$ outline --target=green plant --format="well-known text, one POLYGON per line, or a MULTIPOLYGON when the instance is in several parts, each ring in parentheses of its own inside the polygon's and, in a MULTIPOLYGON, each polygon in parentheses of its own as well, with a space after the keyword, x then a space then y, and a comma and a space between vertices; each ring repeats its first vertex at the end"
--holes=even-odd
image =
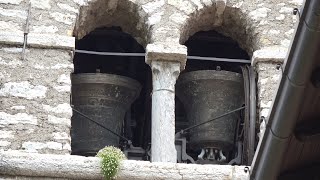
POLYGON ((111 146, 106 146, 106 147, 102 149, 97 153, 97 157, 101 158, 101 168, 103 175, 104 176, 106 180, 110 180, 116 177, 119 167, 121 161, 125 159, 125 156, 121 150, 115 147, 111 146))

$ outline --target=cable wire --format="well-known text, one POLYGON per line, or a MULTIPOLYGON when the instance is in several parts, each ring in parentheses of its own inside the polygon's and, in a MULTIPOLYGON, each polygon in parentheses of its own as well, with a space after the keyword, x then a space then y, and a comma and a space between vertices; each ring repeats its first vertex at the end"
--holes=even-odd
MULTIPOLYGON (((146 54, 144 53, 132 53, 114 52, 100 52, 96 51, 82 50, 76 49, 75 51, 76 53, 85 54, 99 55, 108 56, 116 56, 133 57, 145 57, 146 54)), ((214 61, 224 62, 241 63, 251 63, 251 60, 239 59, 218 58, 214 57, 209 57, 191 56, 187 56, 187 59, 197 60, 214 61)))
POLYGON ((133 56, 138 57, 144 57, 145 55, 145 53, 130 53, 114 52, 100 52, 96 51, 80 50, 76 49, 75 51, 76 53, 87 54, 99 55, 114 56, 124 56, 135 57, 133 56))
POLYGON ((245 107, 245 106, 238 108, 234 110, 228 112, 212 119, 205 122, 200 123, 193 126, 187 128, 183 130, 180 131, 183 132, 184 132, 197 127, 210 122, 217 120, 228 115, 241 110, 246 108, 245 107))
POLYGON ((74 108, 73 104, 71 107, 76 113, 77 113, 83 117, 84 117, 89 120, 93 122, 103 128, 107 130, 113 134, 125 140, 129 143, 132 141, 130 140, 125 137, 120 135, 108 128, 96 121, 84 114, 78 110, 74 108))

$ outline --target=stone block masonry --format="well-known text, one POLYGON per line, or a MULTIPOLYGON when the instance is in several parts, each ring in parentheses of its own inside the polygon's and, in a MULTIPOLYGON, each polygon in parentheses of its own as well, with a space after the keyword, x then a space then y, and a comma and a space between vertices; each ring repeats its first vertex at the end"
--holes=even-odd
POLYGON ((72 57, 71 51, 67 50, 39 49, 27 49, 26 54, 26 59, 22 62, 21 57, 22 48, 7 46, 0 46, 0 98, 1 103, 0 110, 0 142, 1 149, 8 150, 17 150, 27 152, 69 154, 71 150, 70 145, 70 120, 72 113, 70 105, 70 91, 71 87, 70 74, 73 70, 72 57))
POLYGON ((260 125, 260 131, 257 136, 261 137, 264 132, 271 107, 278 88, 278 85, 282 76, 282 69, 278 66, 282 64, 271 62, 267 63, 259 63, 256 65, 256 69, 258 76, 257 86, 258 88, 257 100, 258 112, 257 111, 259 117, 258 121, 260 125))
MULTIPOLYGON (((301 6, 303 0, 267 0, 263 1, 241 0, 0 0, 0 150, 0 177, 6 179, 35 179, 37 175, 40 179, 81 179, 102 179, 98 166, 98 159, 66 155, 40 155, 44 154, 70 154, 70 131, 72 111, 70 107, 70 91, 71 87, 70 74, 73 70, 73 50, 75 46, 75 39, 80 39, 96 28, 101 27, 120 26, 124 32, 131 34, 135 39, 145 47, 156 47, 156 54, 149 53, 149 59, 155 55, 160 56, 159 60, 168 60, 167 54, 174 47, 187 51, 182 45, 191 36, 198 31, 215 30, 234 39, 251 55, 258 74, 258 104, 260 117, 267 116, 281 75, 281 70, 276 69, 277 63, 282 63, 294 31, 294 25, 297 21, 297 17, 292 15, 293 8, 301 6), (31 1, 30 29, 25 61, 21 60, 24 27, 26 23, 28 6, 31 1), (157 48, 156 44, 165 44, 170 46, 162 48, 157 48)), ((118 179, 248 179, 242 167, 226 166, 210 166, 124 161, 118 179)), ((181 63, 182 71, 186 63, 181 63)), ((174 62, 181 57, 175 56, 174 62)))
POLYGON ((255 58, 254 64, 260 62, 257 67, 259 80, 258 80, 260 116, 266 116, 269 110, 271 99, 275 91, 275 86, 279 73, 273 74, 274 69, 267 63, 276 59, 283 61, 283 49, 287 49, 291 38, 294 32, 294 23, 298 20, 291 13, 293 8, 301 6, 303 0, 283 0, 258 2, 253 4, 250 0, 237 1, 231 0, 181 0, 173 1, 155 0, 143 1, 125 0, 121 1, 115 0, 104 1, 100 0, 70 0, 66 1, 56 0, 0 0, 0 95, 1 99, 0 114, 1 120, 0 125, 4 135, 0 137, 0 145, 2 149, 46 153, 70 153, 70 137, 69 133, 71 112, 69 99, 70 93, 70 74, 73 68, 71 50, 75 47, 74 36, 81 38, 95 28, 103 26, 121 26, 125 32, 129 33, 145 46, 149 44, 170 44, 176 46, 183 42, 196 31, 215 29, 237 40, 243 48, 252 54, 256 54, 260 58, 255 58), (20 61, 21 47, 23 43, 23 30, 26 22, 28 5, 31 1, 30 33, 28 37, 27 61, 20 61), (62 143, 53 145, 51 142, 62 143))
POLYGON ((21 44, 23 40, 23 30, 25 25, 28 5, 31 1, 30 34, 30 45, 39 46, 43 46, 50 41, 55 48, 67 47, 74 42, 70 36, 74 35, 78 38, 81 38, 97 27, 108 26, 121 26, 124 31, 130 34, 145 46, 150 43, 164 42, 177 43, 183 43, 192 35, 198 31, 215 29, 229 36, 238 41, 240 45, 250 53, 263 48, 277 45, 281 46, 288 47, 297 19, 292 13, 293 8, 301 6, 303 0, 280 0, 274 1, 270 0, 262 2, 258 1, 254 3, 250 0, 237 1, 233 0, 157 0, 110 0, 106 1, 98 0, 69 0, 65 1, 57 0, 14 0, 10 1, 6 0, 0 0, 0 42, 7 44, 21 44))
POLYGON ((254 52, 252 60, 252 65, 254 66, 257 73, 257 103, 258 117, 257 122, 261 128, 258 132, 258 137, 261 138, 264 132, 273 100, 275 96, 277 91, 278 85, 282 76, 282 64, 286 57, 288 49, 281 46, 275 46, 271 47, 268 47, 254 52))

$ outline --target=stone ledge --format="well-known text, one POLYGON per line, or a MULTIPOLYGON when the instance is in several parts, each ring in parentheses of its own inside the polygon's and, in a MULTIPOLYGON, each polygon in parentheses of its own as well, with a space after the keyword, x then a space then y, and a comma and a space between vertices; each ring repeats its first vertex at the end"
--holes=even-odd
POLYGON ((146 48, 146 59, 145 59, 147 64, 151 64, 151 61, 169 61, 180 62, 181 64, 180 68, 181 68, 182 71, 185 67, 187 59, 187 47, 183 45, 178 44, 162 43, 156 43, 152 44, 148 44, 146 48))
MULTIPOLYGON (((74 37, 66 36, 51 34, 45 34, 29 33, 28 36, 27 43, 27 47, 31 47, 50 48, 63 49, 74 50, 75 48, 75 39, 74 37)), ((24 35, 19 33, 20 34, 9 32, 0 32, 0 44, 17 45, 22 46, 23 44, 24 39, 24 35)))
POLYGON ((281 46, 273 46, 271 47, 267 47, 257 50, 253 53, 252 62, 253 67, 255 65, 259 62, 264 62, 279 63, 283 63, 286 58, 288 50, 288 48, 281 46))
MULTIPOLYGON (((86 157, 69 155, 30 154, 18 152, 2 151, 0 154, 0 177, 12 176, 21 177, 30 177, 31 180, 34 177, 56 178, 79 179, 103 179, 102 175, 100 172, 99 159, 95 157, 86 157)), ((164 179, 177 180, 199 179, 204 180, 218 180, 222 179, 227 180, 245 180, 249 179, 249 173, 244 173, 244 166, 216 165, 177 164, 175 163, 152 163, 145 161, 124 160, 122 164, 117 179, 122 180, 134 179, 138 180, 155 179, 160 180, 164 179)))

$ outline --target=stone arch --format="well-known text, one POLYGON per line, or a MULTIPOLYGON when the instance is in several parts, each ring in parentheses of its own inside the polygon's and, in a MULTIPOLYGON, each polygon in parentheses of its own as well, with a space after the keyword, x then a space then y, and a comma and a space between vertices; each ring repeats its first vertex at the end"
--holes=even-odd
POLYGON ((256 36, 255 29, 252 25, 250 18, 247 13, 247 11, 242 9, 237 4, 229 2, 227 3, 222 0, 218 0, 210 4, 205 5, 203 4, 199 7, 193 9, 195 10, 186 16, 188 17, 180 27, 180 36, 179 40, 180 44, 184 44, 188 39, 191 36, 197 32, 202 31, 216 30, 218 32, 230 37, 239 43, 240 47, 247 51, 250 56, 253 52, 258 49, 258 44, 256 36))
POLYGON ((139 43, 145 47, 148 41, 148 27, 146 22, 147 18, 147 15, 141 7, 141 5, 137 2, 133 0, 92 0, 85 5, 80 8, 79 15, 74 30, 74 36, 78 39, 80 39, 95 29, 101 27, 106 27, 117 26, 121 27, 122 31, 129 34, 135 38, 139 43))

